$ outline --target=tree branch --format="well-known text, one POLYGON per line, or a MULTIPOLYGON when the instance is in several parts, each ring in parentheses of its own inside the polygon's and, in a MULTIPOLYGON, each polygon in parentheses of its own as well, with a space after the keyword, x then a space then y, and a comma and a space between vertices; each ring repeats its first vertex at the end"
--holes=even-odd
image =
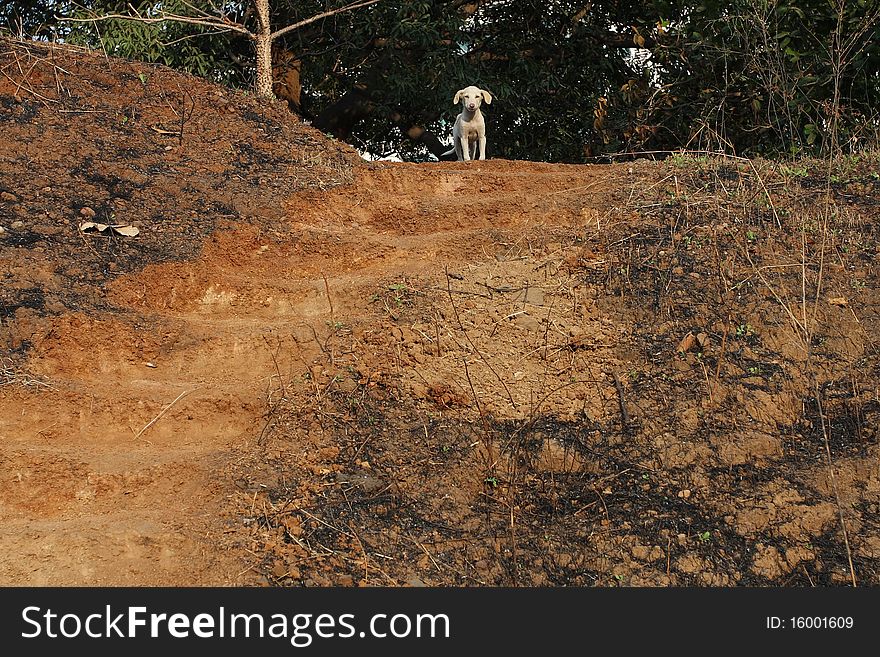
MULTIPOLYGON (((83 22, 94 22, 112 20, 126 20, 148 24, 153 24, 170 21, 218 29, 224 31, 233 31, 247 36, 255 40, 257 35, 242 24, 234 21, 223 15, 216 17, 201 10, 188 2, 183 2, 199 15, 184 15, 162 12, 154 16, 144 16, 140 14, 132 7, 130 13, 126 14, 115 13, 98 15, 87 18, 76 18, 56 16, 58 21, 83 22)), ((328 17, 377 3, 382 0, 360 0, 345 6, 324 12, 277 30, 269 34, 269 40, 272 41, 285 34, 328 17)), ((269 27, 261 25, 261 30, 269 27)))
POLYGON ((381 0, 361 0, 363 1, 353 3, 340 8, 324 12, 277 30, 271 34, 271 39, 273 40, 285 34, 325 18, 342 13, 377 3, 381 0))
POLYGON ((105 14, 88 18, 76 18, 56 16, 58 21, 81 22, 95 22, 111 20, 126 20, 148 24, 154 24, 169 21, 214 28, 224 31, 234 31, 254 38, 254 34, 244 26, 227 19, 203 18, 166 13, 151 17, 138 15, 136 12, 132 14, 105 14))

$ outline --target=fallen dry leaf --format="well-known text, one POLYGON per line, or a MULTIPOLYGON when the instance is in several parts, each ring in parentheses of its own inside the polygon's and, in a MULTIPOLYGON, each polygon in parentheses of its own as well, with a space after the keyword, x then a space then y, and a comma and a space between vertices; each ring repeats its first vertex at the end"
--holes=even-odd
POLYGON ((688 332, 682 339, 678 345, 677 350, 679 352, 686 352, 690 350, 693 346, 696 340, 695 336, 692 332, 688 332))
POLYGON ((82 232, 96 232, 103 233, 109 230, 117 234, 125 236, 133 237, 139 234, 139 229, 133 226, 127 225, 111 225, 87 221, 80 224, 79 229, 82 232))

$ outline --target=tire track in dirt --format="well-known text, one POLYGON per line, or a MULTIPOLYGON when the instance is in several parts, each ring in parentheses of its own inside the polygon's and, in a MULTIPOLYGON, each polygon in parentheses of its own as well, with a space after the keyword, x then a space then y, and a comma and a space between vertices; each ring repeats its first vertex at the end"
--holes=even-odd
POLYGON ((317 341, 308 341, 336 317, 371 318, 370 295, 390 281, 419 275, 440 283, 444 266, 489 259, 500 247, 541 226, 576 226, 599 221, 609 202, 606 176, 625 170, 491 161, 470 164, 372 165, 353 185, 328 192, 299 194, 286 200, 285 223, 252 222, 211 236, 196 261, 151 265, 108 286, 107 298, 119 312, 65 314, 53 319, 33 340, 30 368, 49 383, 7 393, 21 410, 17 418, 3 417, 0 431, 11 438, 3 445, 0 475, 15 485, 0 506, 0 565, 4 584, 43 585, 244 585, 254 581, 226 509, 230 497, 240 493, 235 486, 236 459, 253 449, 265 422, 267 392, 277 378, 309 364, 321 352, 317 341), (307 339, 288 341, 297 332, 307 339))

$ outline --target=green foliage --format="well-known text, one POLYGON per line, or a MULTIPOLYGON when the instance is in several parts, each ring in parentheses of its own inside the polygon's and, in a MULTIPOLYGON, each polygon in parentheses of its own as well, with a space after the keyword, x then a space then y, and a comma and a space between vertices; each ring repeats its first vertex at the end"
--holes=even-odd
MULTIPOLYGON (((230 86, 249 85, 252 74, 249 65, 241 66, 241 59, 252 60, 252 48, 248 42, 237 35, 216 34, 216 30, 171 21, 148 23, 118 19, 95 22, 61 22, 68 27, 64 33, 65 40, 71 43, 103 48, 110 55, 165 65, 230 86)), ((155 16, 160 9, 180 15, 192 14, 191 6, 210 12, 212 3, 208 0, 143 0, 129 3, 116 0, 84 0, 67 16, 74 18, 88 18, 105 14, 128 14, 132 6, 140 16, 155 16)), ((224 3, 233 19, 243 14, 246 3, 224 3)))
POLYGON ((673 101, 653 103, 650 122, 677 136, 675 140, 698 148, 731 150, 741 154, 794 155, 828 153, 840 146, 856 150, 876 143, 878 126, 876 109, 880 96, 880 1, 846 2, 839 0, 736 0, 731 3, 698 5, 693 18, 679 25, 675 40, 666 42, 651 55, 662 69, 661 79, 667 84, 662 94, 673 101))
MULTIPOLYGON (((290 52, 301 62, 301 111, 308 119, 343 110, 337 103, 355 88, 364 96, 357 115, 339 136, 375 154, 399 153, 407 160, 431 159, 423 144, 411 141, 401 130, 416 124, 447 138, 458 110, 451 100, 456 90, 471 83, 492 91, 495 101, 486 108, 490 157, 579 162, 614 153, 648 150, 721 150, 742 155, 786 156, 862 150, 878 142, 880 95, 880 0, 736 0, 732 2, 655 0, 636 2, 628 0, 479 2, 383 0, 377 4, 316 21, 277 40, 276 48, 290 52)), ((87 15, 125 11, 128 3, 118 0, 28 0, 0 7, 0 24, 18 32, 103 47, 111 54, 169 65, 232 86, 247 88, 254 78, 253 46, 247 38, 234 33, 218 34, 195 26, 176 23, 147 24, 113 20, 95 24, 58 21, 54 15, 87 15)), ((219 5, 230 19, 256 28, 249 1, 141 0, 133 5, 143 16, 160 8, 185 14, 190 4, 208 10, 219 5)), ((277 29, 346 4, 348 0, 271 0, 273 28, 277 29)))
POLYGON ((0 3, 0 30, 5 30, 13 35, 28 37, 57 38, 58 26, 57 15, 71 15, 76 3, 72 0, 17 0, 17 1, 0 3))

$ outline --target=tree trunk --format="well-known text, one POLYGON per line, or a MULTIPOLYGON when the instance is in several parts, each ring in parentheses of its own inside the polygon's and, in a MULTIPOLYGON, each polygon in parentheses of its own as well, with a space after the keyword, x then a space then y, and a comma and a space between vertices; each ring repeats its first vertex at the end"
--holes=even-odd
POLYGON ((293 113, 302 114, 302 108, 301 61, 291 52, 283 49, 275 48, 273 52, 273 89, 276 97, 287 102, 289 108, 293 113))
POLYGON ((269 0, 254 0, 254 4, 257 14, 258 29, 254 37, 254 42, 256 58, 256 69, 255 92, 257 96, 265 98, 274 98, 273 87, 272 62, 272 43, 269 13, 269 0))

